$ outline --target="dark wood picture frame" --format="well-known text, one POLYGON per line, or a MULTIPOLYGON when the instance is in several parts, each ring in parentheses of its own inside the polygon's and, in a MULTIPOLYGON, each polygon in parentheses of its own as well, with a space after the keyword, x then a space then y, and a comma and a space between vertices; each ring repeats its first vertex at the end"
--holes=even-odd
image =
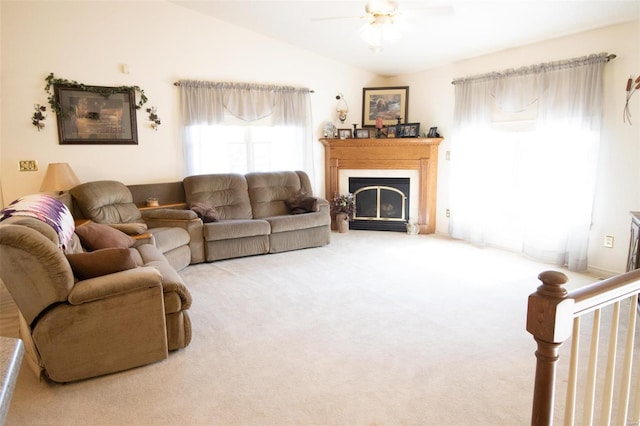
POLYGON ((353 137, 352 133, 352 129, 348 128, 343 128, 345 129, 338 129, 338 138, 341 139, 350 139, 353 137))
POLYGON ((412 138, 419 137, 420 123, 404 123, 406 124, 401 124, 397 126, 396 137, 403 138, 412 138))
POLYGON ((133 89, 118 91, 109 90, 114 93, 106 97, 99 93, 100 89, 114 89, 100 86, 87 86, 88 90, 81 90, 76 87, 55 84, 54 88, 55 98, 60 108, 57 119, 59 138, 59 144, 103 144, 138 145, 136 114, 135 92, 133 89))
POLYGON ((398 124, 398 119, 408 122, 408 110, 409 86, 399 86, 397 87, 375 87, 363 88, 362 123, 362 127, 375 127, 377 117, 382 118, 383 125, 388 126, 398 124))
POLYGON ((371 131, 367 128, 361 128, 355 130, 355 135, 353 136, 357 139, 367 139, 371 137, 370 132, 371 131))

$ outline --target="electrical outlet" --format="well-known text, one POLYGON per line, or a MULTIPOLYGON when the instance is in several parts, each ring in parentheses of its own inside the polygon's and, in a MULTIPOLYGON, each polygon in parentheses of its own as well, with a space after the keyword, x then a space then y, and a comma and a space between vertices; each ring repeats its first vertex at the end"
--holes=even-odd
POLYGON ((450 209, 446 209, 446 217, 449 218, 450 216, 450 209))
POLYGON ((450 155, 451 151, 446 151, 445 155, 446 159, 446 160, 450 160, 450 155))
POLYGON ((610 235, 605 235, 604 240, 604 247, 611 248, 613 248, 614 244, 614 237, 610 235))
POLYGON ((19 163, 19 171, 37 171, 38 169, 38 165, 36 160, 20 160, 19 163))

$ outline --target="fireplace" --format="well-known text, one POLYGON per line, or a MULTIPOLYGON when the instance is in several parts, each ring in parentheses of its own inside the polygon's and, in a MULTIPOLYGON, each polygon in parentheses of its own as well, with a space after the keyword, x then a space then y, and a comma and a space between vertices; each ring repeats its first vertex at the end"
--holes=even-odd
POLYGON ((409 218, 410 178, 374 177, 349 177, 349 192, 353 194, 356 206, 356 212, 354 216, 354 220, 350 222, 350 229, 366 230, 396 231, 401 232, 406 231, 406 224, 409 218))
POLYGON ((410 222, 416 223, 421 234, 435 233, 436 220, 438 146, 443 138, 398 138, 376 139, 344 139, 324 138, 320 140, 325 149, 325 199, 330 200, 336 193, 345 193, 348 185, 340 184, 341 175, 346 171, 367 172, 359 176, 376 176, 368 171, 382 172, 391 177, 402 177, 407 176, 405 172, 416 173, 416 178, 411 178, 411 191, 417 194, 412 197, 411 204, 410 222), (392 175, 388 172, 402 170, 402 174, 392 175))

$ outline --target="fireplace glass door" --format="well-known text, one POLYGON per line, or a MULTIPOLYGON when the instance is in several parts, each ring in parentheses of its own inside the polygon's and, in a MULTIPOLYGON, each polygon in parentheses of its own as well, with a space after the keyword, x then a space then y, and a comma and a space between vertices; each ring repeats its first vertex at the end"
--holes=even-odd
POLYGON ((350 224, 350 229, 388 230, 393 231, 405 231, 408 218, 409 204, 409 178, 349 178, 350 192, 354 194, 356 209, 354 219, 350 224))

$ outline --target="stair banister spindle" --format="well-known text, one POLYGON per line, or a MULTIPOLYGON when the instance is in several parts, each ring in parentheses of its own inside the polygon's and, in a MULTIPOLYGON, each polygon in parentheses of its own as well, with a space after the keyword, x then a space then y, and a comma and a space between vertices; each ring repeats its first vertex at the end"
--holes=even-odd
POLYGON ((536 357, 537 359, 531 425, 551 425, 553 421, 553 413, 556 369, 559 349, 563 342, 570 337, 572 330, 574 301, 568 298, 568 291, 562 286, 569 280, 563 273, 556 271, 544 271, 537 277, 544 283, 538 287, 537 291, 528 297, 527 331, 533 335, 537 343, 536 357))
MULTIPOLYGON (((620 389, 619 419, 626 419, 629 414, 629 404, 631 397, 631 389, 633 362, 633 358, 636 326, 637 322, 637 312, 638 300, 638 294, 630 298, 630 302, 628 326, 626 340, 626 346, 621 387, 620 389)), ((631 405, 636 409, 631 413, 630 424, 636 423, 640 424, 640 369, 637 374, 636 383, 635 402, 631 405)))

